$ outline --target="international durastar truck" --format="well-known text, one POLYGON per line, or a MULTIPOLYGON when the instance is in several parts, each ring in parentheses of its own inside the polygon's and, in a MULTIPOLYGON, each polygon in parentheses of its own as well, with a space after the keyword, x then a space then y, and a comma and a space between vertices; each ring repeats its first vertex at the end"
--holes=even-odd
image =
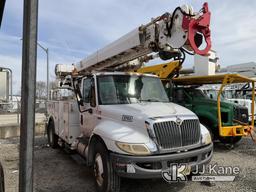
POLYGON ((76 151, 85 158, 87 165, 93 167, 96 187, 98 191, 119 191, 121 177, 138 178, 161 178, 163 170, 169 170, 172 163, 186 163, 187 167, 186 174, 190 174, 197 166, 201 167, 212 159, 213 148, 210 133, 199 121, 198 117, 191 111, 179 105, 169 102, 160 79, 154 75, 126 72, 132 68, 136 67, 136 60, 143 60, 154 57, 147 55, 155 51, 162 57, 176 57, 183 46, 200 54, 206 54, 210 47, 209 26, 209 13, 207 4, 205 4, 199 13, 194 13, 189 6, 179 7, 171 14, 167 13, 138 28, 94 54, 83 60, 75 66, 57 65, 55 71, 60 83, 60 88, 51 91, 51 99, 48 103, 48 116, 47 131, 49 143, 51 147, 64 146, 76 151), (200 35, 204 35, 208 46, 203 50, 198 49, 199 44, 194 42, 196 38, 200 39, 200 35))

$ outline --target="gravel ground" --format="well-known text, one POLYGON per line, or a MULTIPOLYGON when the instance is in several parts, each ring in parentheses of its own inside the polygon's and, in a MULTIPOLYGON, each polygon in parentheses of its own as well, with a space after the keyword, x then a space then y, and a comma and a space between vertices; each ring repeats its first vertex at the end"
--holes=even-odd
MULTIPOLYGON (((252 191, 256 191, 256 144, 254 144, 250 138, 243 138, 239 144, 234 149, 230 149, 218 143, 215 143, 214 155, 211 164, 217 163, 222 166, 227 165, 240 166, 241 171, 234 182, 212 182, 210 186, 206 183, 194 182, 190 181, 183 183, 177 183, 167 184, 163 179, 149 180, 141 180, 123 179, 121 191, 126 192, 130 191, 135 192, 141 192, 145 191, 150 192, 156 191, 163 192, 170 192, 174 191, 187 192, 198 191, 202 192, 229 191, 242 191, 247 192, 252 191)), ((58 149, 54 150, 48 147, 46 143, 46 138, 42 137, 36 137, 35 147, 34 168, 34 191, 41 192, 83 192, 91 192, 95 191, 92 175, 90 168, 85 167, 78 155, 73 154, 69 154, 63 150, 58 149)), ((5 169, 6 183, 6 192, 14 192, 18 191, 18 138, 13 138, 15 139, 0 140, 0 159, 5 169)))

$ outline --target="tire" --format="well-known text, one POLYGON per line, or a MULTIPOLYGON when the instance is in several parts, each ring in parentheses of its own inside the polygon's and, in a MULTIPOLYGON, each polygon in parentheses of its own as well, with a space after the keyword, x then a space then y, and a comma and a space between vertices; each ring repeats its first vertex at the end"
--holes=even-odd
POLYGON ((98 141, 95 146, 94 150, 93 163, 93 174, 94 172, 95 185, 98 192, 119 192, 120 188, 120 178, 115 172, 112 164, 110 161, 108 150, 106 148, 102 143, 98 141))
POLYGON ((4 173, 2 165, 0 163, 0 192, 4 192, 5 190, 4 177, 4 173))
POLYGON ((48 125, 47 132, 48 142, 50 146, 54 149, 58 147, 58 137, 55 133, 55 129, 54 122, 51 120, 50 120, 48 125))
POLYGON ((212 139, 212 143, 214 141, 215 137, 214 131, 212 129, 209 124, 211 124, 205 119, 199 119, 201 124, 205 126, 210 133, 212 139))
POLYGON ((202 123, 207 129, 209 132, 211 136, 212 142, 214 141, 215 137, 211 128, 209 128, 209 126, 205 124, 202 123))
POLYGON ((220 142, 224 144, 232 144, 233 145, 239 142, 242 138, 242 136, 238 136, 234 137, 230 136, 228 137, 219 137, 220 142))

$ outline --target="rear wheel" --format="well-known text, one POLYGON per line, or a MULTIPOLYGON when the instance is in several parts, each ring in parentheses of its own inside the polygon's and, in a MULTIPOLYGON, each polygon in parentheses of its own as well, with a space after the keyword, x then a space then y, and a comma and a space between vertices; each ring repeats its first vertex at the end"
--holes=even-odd
POLYGON ((58 137, 55 133, 55 128, 54 123, 53 121, 49 121, 48 127, 47 130, 48 141, 49 145, 53 148, 57 148, 58 146, 58 137))
POLYGON ((112 163, 110 162, 108 150, 106 148, 101 142, 97 142, 95 146, 94 156, 93 167, 95 182, 96 188, 98 192, 119 192, 120 188, 120 178, 114 171, 112 163))
POLYGON ((0 192, 4 192, 5 191, 4 180, 4 173, 2 165, 0 163, 0 192))

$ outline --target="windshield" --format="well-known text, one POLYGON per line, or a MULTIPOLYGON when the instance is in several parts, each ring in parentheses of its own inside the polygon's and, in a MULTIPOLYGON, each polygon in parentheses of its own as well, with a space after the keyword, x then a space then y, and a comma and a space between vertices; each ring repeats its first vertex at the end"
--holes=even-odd
POLYGON ((188 88, 190 89, 186 89, 186 91, 191 97, 196 98, 205 98, 208 96, 206 95, 199 89, 188 88))
MULTIPOLYGON (((210 99, 217 100, 218 95, 218 91, 214 90, 204 90, 204 92, 210 99)), ((221 101, 224 101, 225 100, 224 93, 221 93, 220 97, 221 101)))
POLYGON ((161 82, 159 78, 145 76, 127 75, 105 75, 103 76, 98 76, 97 80, 98 86, 99 104, 103 105, 116 104, 126 104, 142 102, 169 102, 168 98, 161 82))

